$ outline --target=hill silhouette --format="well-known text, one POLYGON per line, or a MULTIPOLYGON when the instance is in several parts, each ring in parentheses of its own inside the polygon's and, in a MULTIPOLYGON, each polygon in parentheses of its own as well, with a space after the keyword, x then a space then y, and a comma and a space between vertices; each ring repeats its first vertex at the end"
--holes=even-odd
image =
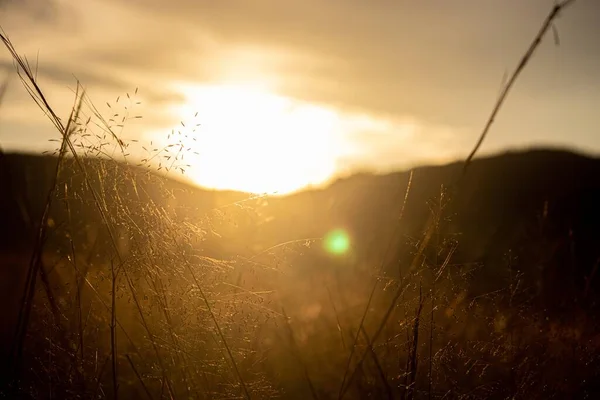
MULTIPOLYGON (((388 273, 394 274, 397 265, 409 264, 415 239, 423 233, 435 204, 443 193, 444 222, 439 233, 458 242, 452 264, 483 263, 482 275, 473 288, 474 293, 484 293, 493 289, 504 272, 509 252, 521 269, 540 279, 544 276, 544 289, 540 280, 535 284, 547 294, 547 301, 555 301, 563 297, 573 301, 573 294, 583 294, 588 283, 587 294, 598 288, 598 280, 590 279, 600 256, 600 208, 600 160, 565 151, 553 150, 530 150, 521 152, 511 152, 474 161, 457 190, 455 185, 463 167, 463 162, 382 175, 364 173, 335 181, 326 189, 310 190, 283 197, 264 197, 230 191, 214 191, 198 188, 137 168, 108 161, 88 160, 91 169, 100 168, 109 172, 103 178, 102 186, 115 188, 115 199, 125 202, 132 198, 131 209, 150 200, 160 207, 174 207, 183 221, 195 221, 222 207, 226 219, 202 245, 214 257, 229 258, 239 255, 250 257, 279 244, 323 237, 330 229, 343 228, 352 237, 353 261, 362 264, 386 262, 388 273), (228 214, 232 205, 251 212, 228 214), (393 249, 385 261, 380 259, 388 247, 393 249), (399 216, 406 196, 406 202, 401 221, 399 216), (412 179, 408 196, 406 193, 411 173, 412 179), (134 177, 131 181, 125 179, 126 173, 134 177)), ((5 156, 5 193, 0 204, 0 213, 5 221, 0 228, 0 250, 27 249, 37 231, 56 166, 56 159, 48 156, 9 154, 5 156)), ((68 159, 60 175, 58 192, 51 218, 57 226, 66 223, 67 212, 59 198, 84 190, 84 182, 73 161, 68 159)), ((102 228, 89 223, 98 217, 94 204, 82 202, 79 208, 71 207, 70 230, 81 233, 86 229, 104 235, 102 228)))

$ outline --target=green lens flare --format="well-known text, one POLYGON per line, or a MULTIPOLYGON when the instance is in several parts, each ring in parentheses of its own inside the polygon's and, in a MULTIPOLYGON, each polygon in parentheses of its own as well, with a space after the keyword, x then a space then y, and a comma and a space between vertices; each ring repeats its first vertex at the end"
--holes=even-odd
POLYGON ((327 234, 324 239, 324 246, 326 250, 330 253, 335 254, 343 254, 349 250, 350 244, 350 239, 347 233, 339 228, 328 233, 327 234))

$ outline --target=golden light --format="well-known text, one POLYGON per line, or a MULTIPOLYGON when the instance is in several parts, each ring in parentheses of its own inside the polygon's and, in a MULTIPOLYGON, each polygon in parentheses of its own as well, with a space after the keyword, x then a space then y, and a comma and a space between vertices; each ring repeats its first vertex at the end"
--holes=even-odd
POLYGON ((258 85, 201 85, 179 84, 177 88, 186 98, 185 104, 176 106, 172 111, 184 121, 194 118, 200 125, 193 133, 190 129, 194 122, 179 127, 183 132, 177 135, 185 138, 184 145, 188 151, 185 160, 191 167, 185 174, 199 185, 219 189, 230 189, 258 193, 288 193, 312 184, 320 184, 329 179, 336 170, 336 153, 341 147, 340 133, 342 125, 339 115, 333 110, 277 95, 258 85))

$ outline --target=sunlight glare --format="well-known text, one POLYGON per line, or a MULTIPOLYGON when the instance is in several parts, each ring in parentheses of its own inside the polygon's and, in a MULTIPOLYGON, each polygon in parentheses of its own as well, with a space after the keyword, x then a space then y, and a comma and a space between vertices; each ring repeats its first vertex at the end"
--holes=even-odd
POLYGON ((200 127, 187 142, 198 154, 192 157, 186 156, 186 161, 192 165, 188 176, 200 185, 217 189, 231 189, 257 193, 288 193, 312 184, 319 184, 329 179, 335 171, 336 147, 338 143, 341 123, 339 115, 334 111, 320 106, 304 103, 274 94, 259 85, 183 85, 178 85, 178 90, 185 96, 186 102, 173 110, 180 119, 195 115, 200 127))

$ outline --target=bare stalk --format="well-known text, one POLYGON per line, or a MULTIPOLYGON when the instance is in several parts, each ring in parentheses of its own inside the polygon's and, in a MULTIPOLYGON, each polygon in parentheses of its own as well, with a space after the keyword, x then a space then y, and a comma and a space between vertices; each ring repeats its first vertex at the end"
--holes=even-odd
POLYGON ((463 169, 463 175, 464 175, 473 158, 478 151, 486 137, 509 93, 520 75, 527 65, 547 33, 552 27, 555 20, 565 8, 573 4, 577 0, 565 0, 556 4, 552 9, 546 18, 540 29, 527 50, 521 59, 518 65, 503 88, 497 101, 473 149, 466 159, 463 169))
POLYGON ((112 372, 113 394, 115 399, 118 399, 117 358, 116 326, 116 318, 117 314, 116 305, 117 277, 114 261, 111 258, 111 311, 110 334, 111 358, 112 368, 112 372))
POLYGON ((424 302, 422 296, 421 285, 419 288, 419 301, 413 326, 413 334, 409 351, 407 374, 405 375, 407 395, 406 398, 410 400, 414 399, 414 394, 416 382, 416 376, 418 364, 418 349, 419 331, 421 314, 424 302))

